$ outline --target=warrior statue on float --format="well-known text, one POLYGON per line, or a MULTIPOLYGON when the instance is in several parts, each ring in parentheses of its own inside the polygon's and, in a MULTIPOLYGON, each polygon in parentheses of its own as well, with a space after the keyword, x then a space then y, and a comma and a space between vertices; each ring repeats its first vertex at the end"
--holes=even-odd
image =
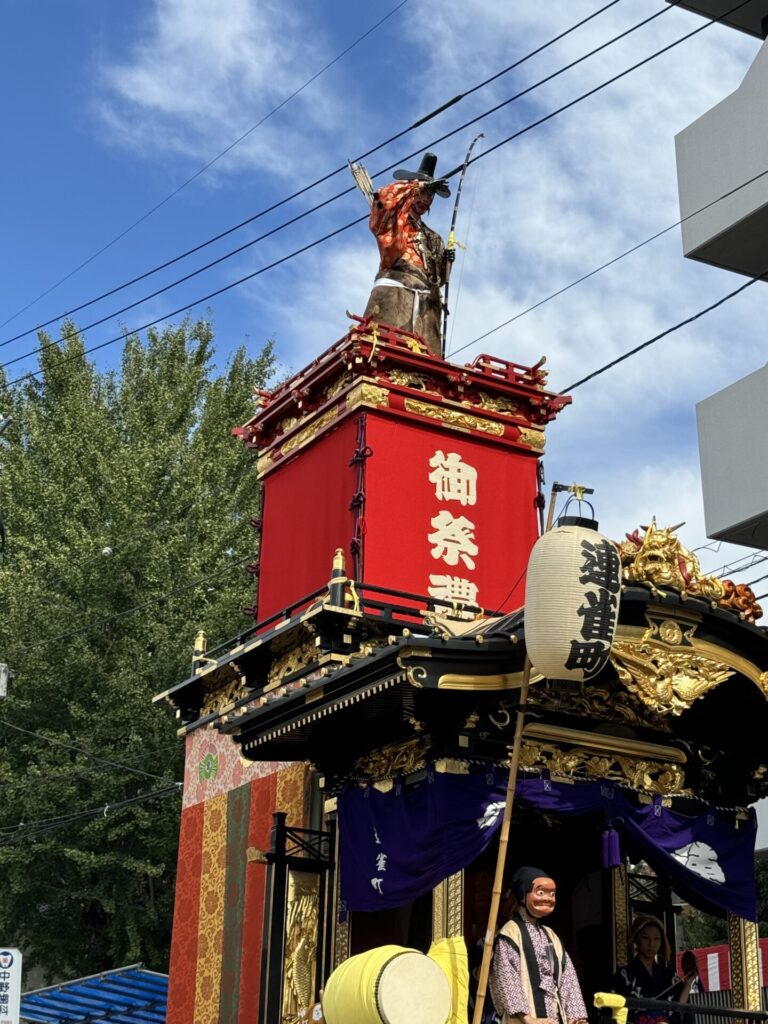
POLYGON ((392 182, 375 191, 363 164, 350 162, 350 168, 358 186, 365 196, 371 209, 369 226, 377 241, 380 257, 380 266, 363 316, 418 335, 425 341, 430 352, 440 357, 444 356, 448 282, 455 255, 454 229, 463 179, 476 138, 469 149, 464 164, 442 178, 435 178, 437 155, 425 153, 417 170, 395 170, 392 182), (445 198, 451 197, 446 179, 461 171, 448 241, 444 243, 439 234, 424 223, 422 218, 429 210, 435 195, 445 198))

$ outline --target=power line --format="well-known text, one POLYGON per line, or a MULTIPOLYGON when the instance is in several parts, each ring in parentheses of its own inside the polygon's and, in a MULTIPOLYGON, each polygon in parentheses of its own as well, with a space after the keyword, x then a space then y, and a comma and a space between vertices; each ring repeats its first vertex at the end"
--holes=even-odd
POLYGON ((156 212, 243 141, 270 118, 285 106, 402 8, 409 0, 402 0, 397 5, 286 98, 273 108, 256 123, 183 182, 167 196, 67 274, 0 324, 1 329, 92 262, 156 212))
MULTIPOLYGON (((447 358, 456 355, 472 345, 486 338, 580 284, 586 281, 669 232, 747 187, 768 174, 768 168, 731 189, 691 213, 660 230, 616 256, 535 303, 456 349, 449 353, 447 358)), ((710 545, 701 545, 697 550, 710 547, 710 545)))
MULTIPOLYGON (((14 793, 31 789, 40 790, 52 785, 61 786, 70 782, 95 781, 95 776, 103 778, 108 768, 81 766, 83 770, 73 771, 64 775, 60 775, 55 778, 50 777, 31 779, 4 780, 2 784, 3 792, 14 793)), ((120 763, 123 767, 137 761, 142 761, 148 758, 174 751, 181 752, 183 745, 178 742, 171 746, 167 745, 147 751, 125 759, 120 763)), ((114 771, 109 769, 110 775, 114 778, 114 771)), ((163 776, 150 776, 159 779, 163 776)))
MULTIPOLYGON (((275 261, 216 290, 202 297, 184 305, 134 329, 131 333, 142 331, 180 313, 220 295, 305 252, 358 224, 368 219, 366 215, 350 222, 275 261)), ((715 22, 709 22, 685 35, 622 72, 552 112, 526 126, 471 160, 472 163, 514 140, 536 127, 546 122, 585 99, 590 97, 604 88, 654 59, 707 28, 715 22)), ((568 68, 564 68, 499 105, 467 122, 459 128, 441 137, 438 142, 475 123, 484 117, 542 84, 568 68)), ((66 335, 61 338, 7 362, 6 366, 19 361, 55 345, 57 346, 74 335, 66 335)), ((671 8, 666 8, 618 36, 573 63, 577 63, 644 24, 653 17, 658 17, 671 8)), ((83 354, 94 352, 124 339, 125 333, 86 349, 83 354)), ((23 375, 9 382, 10 387, 24 380, 38 376, 43 371, 39 369, 23 375)), ((744 0, 735 10, 752 0, 744 0)), ((78 358, 82 353, 78 353, 67 358, 78 358)), ((449 177, 458 172, 458 167, 447 176, 449 177)), ((84 329, 89 329, 96 324, 92 324, 84 329)), ((419 150, 410 156, 416 155, 419 150)), ((354 190, 350 188, 347 192, 354 190)))
MULTIPOLYGON (((249 224, 346 170, 347 164, 343 165, 282 200, 171 259, 61 314, 1 342, 2 347, 75 314, 102 300, 167 268, 249 224)), ((670 10, 679 0, 674 0, 674 4, 664 8, 556 71, 475 118, 392 163, 375 174, 374 178, 413 158, 425 148, 431 148, 550 81, 670 10)), ((605 11, 621 0, 612 0, 608 4, 551 39, 506 68, 444 104, 428 115, 356 158, 361 161, 422 125, 461 100, 501 77, 605 11)), ((351 186, 307 210, 166 286, 84 328, 89 329, 117 316, 238 254, 324 207, 355 191, 355 186, 351 186)))
POLYGON ((647 348, 667 336, 677 331, 724 304, 759 281, 765 278, 768 271, 756 276, 703 309, 638 345, 577 381, 560 392, 566 394, 599 376, 647 348))
MULTIPOLYGON (((142 325, 89 348, 81 352, 62 358, 61 363, 65 363, 73 359, 102 349, 123 340, 128 336, 141 332, 224 293, 295 257, 308 251, 331 238, 368 219, 366 214, 273 262, 218 289, 142 325)), ((6 386, 11 387, 29 379, 39 376, 43 371, 39 369, 25 374, 9 382, 6 386)), ((26 354, 29 356, 53 346, 58 346, 66 337, 26 354)))
POLYGON ((768 555, 764 554, 760 551, 748 556, 744 556, 732 563, 728 563, 709 575, 715 575, 721 578, 729 573, 740 572, 744 572, 751 568, 768 560, 768 555), (737 564, 744 561, 746 564, 737 564))
POLYGON ((174 795, 180 795, 182 783, 178 782, 170 786, 132 797, 113 803, 108 803, 95 808, 88 809, 55 819, 43 819, 28 823, 19 823, 10 834, 0 837, 0 846, 11 845, 22 839, 35 838, 61 830, 72 824, 83 822, 98 817, 106 817, 111 814, 150 800, 161 799, 174 795))
POLYGON ((0 724, 18 732, 55 746, 70 750, 84 755, 112 768, 116 768, 156 780, 162 780, 162 776, 146 772, 140 769, 131 767, 125 764, 109 760, 78 746, 23 728, 4 719, 0 719, 0 724))

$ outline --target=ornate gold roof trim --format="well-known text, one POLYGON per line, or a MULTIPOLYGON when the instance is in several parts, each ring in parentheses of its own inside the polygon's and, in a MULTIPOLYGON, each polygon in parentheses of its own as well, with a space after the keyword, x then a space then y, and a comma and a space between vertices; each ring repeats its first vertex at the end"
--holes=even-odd
POLYGON ((768 673, 747 658, 725 647, 694 636, 697 625, 692 619, 672 615, 660 610, 648 612, 648 628, 624 625, 618 627, 611 657, 621 682, 647 706, 662 714, 680 714, 691 706, 694 701, 719 685, 735 673, 739 673, 755 684, 768 700, 768 673), (679 624, 690 625, 686 630, 679 624))
POLYGON ((523 740, 532 739, 563 744, 574 744, 584 748, 642 758, 649 758, 676 764, 684 764, 688 761, 685 753, 677 748, 665 745, 646 742, 601 732, 586 731, 551 725, 536 723, 528 723, 523 728, 523 740))
MULTIPOLYGON (((470 674, 446 673, 441 675, 438 680, 438 689, 455 690, 493 690, 516 689, 521 688, 523 677, 523 671, 480 676, 470 674)), ((545 677, 540 674, 532 673, 530 680, 531 683, 542 681, 545 677)))

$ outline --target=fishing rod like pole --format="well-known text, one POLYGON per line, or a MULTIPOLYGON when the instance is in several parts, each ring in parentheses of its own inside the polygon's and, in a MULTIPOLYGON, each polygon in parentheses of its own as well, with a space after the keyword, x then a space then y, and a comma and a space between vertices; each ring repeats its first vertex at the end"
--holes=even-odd
MULTIPOLYGON (((481 131, 472 141, 467 151, 465 159, 460 168, 456 168, 446 176, 446 180, 460 171, 450 228, 446 245, 446 251, 455 252, 456 244, 455 229, 463 182, 473 149, 478 140, 485 137, 481 131)), ((446 266, 446 276, 444 288, 443 313, 443 325, 441 345, 441 355, 444 359, 447 343, 447 331, 449 311, 448 305, 450 270, 453 263, 449 262, 446 266)))

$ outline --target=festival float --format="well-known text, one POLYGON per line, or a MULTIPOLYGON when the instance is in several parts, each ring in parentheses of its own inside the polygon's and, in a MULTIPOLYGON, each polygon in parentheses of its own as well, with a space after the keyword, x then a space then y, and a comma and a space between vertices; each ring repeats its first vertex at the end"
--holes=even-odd
MULTIPOLYGON (((328 1023, 433 1021, 418 1002, 426 991, 431 1014, 441 1002, 439 977, 403 958, 407 950, 433 954, 454 985, 437 1023, 467 1021, 467 979, 482 977, 483 942, 498 906, 500 834, 504 865, 539 864, 559 882, 556 929, 573 958, 587 1003, 627 958, 632 915, 652 912, 674 938, 675 896, 728 921, 734 1007, 760 1008, 754 865, 755 801, 768 793, 764 737, 768 728, 768 641, 750 588, 705 575, 674 529, 650 521, 614 544, 600 537, 586 508, 587 487, 554 485, 548 506, 540 470, 547 426, 571 400, 548 390, 543 360, 532 368, 483 354, 464 366, 443 359, 439 321, 427 307, 451 270, 439 237, 423 249, 417 213, 407 245, 424 255, 422 279, 378 238, 382 264, 365 316, 352 315, 345 335, 292 379, 259 397, 258 412, 234 431, 253 452, 263 497, 252 523, 259 537, 251 627, 213 651, 197 636, 191 676, 157 697, 174 705, 187 746, 167 1022, 291 1024, 320 1017, 323 988, 328 1023), (368 952, 383 1003, 344 1017, 337 968, 368 952), (569 506, 555 516, 557 497, 569 506)), ((440 196, 433 158, 393 184, 440 196)), ((381 197, 355 168, 375 215, 381 197)))

